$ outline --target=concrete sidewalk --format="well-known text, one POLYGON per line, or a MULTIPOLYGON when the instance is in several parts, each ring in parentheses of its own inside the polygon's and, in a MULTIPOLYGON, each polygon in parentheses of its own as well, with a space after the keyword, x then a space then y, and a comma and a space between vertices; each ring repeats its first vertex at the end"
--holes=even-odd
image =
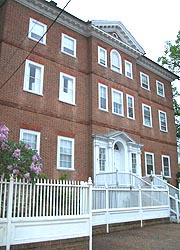
POLYGON ((114 232, 107 234, 99 234, 93 235, 93 250, 180 250, 180 224, 168 223, 164 223, 162 224, 144 226, 143 228, 137 228, 125 230, 121 230, 116 232, 114 232))

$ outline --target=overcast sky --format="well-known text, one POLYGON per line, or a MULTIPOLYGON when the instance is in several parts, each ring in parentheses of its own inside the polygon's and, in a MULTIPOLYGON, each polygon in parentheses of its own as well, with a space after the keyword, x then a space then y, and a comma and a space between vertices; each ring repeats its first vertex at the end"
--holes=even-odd
MULTIPOLYGON (((110 20, 121 21, 125 26, 131 33, 137 41, 144 49, 147 57, 157 62, 158 57, 163 55, 164 49, 165 41, 169 40, 173 41, 176 39, 178 31, 180 30, 180 0, 148 0, 94 0, 71 0, 65 10, 71 14, 85 21, 92 20, 110 20)), ((60 8, 63 8, 69 0, 55 0, 60 8)))

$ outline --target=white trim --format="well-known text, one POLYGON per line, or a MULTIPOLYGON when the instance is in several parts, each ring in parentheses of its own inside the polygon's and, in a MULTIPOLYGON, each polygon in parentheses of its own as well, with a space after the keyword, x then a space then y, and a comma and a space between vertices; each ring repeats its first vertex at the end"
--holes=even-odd
POLYGON ((155 170, 154 157, 154 153, 150 152, 145 152, 145 168, 146 176, 151 175, 147 173, 147 155, 151 155, 152 157, 152 161, 153 167, 152 171, 154 175, 155 174, 155 170))
POLYGON ((133 74, 132 67, 132 63, 126 60, 125 61, 125 76, 131 79, 133 79, 133 74), (130 73, 127 68, 128 68, 128 64, 130 67, 130 73), (129 74, 131 75, 128 75, 129 74))
POLYGON ((111 70, 112 70, 120 74, 122 74, 122 61, 121 56, 117 50, 113 49, 112 49, 110 53, 111 68, 111 70), (113 60, 113 53, 117 53, 116 54, 118 58, 118 64, 120 65, 114 65, 113 60))
POLYGON ((58 136, 57 141, 57 169, 64 170, 74 170, 74 140, 75 142, 74 138, 71 138, 62 136, 58 136), (66 140, 71 142, 72 143, 72 147, 71 160, 71 166, 70 168, 66 168, 60 167, 60 150, 61 140, 66 140))
POLYGON ((31 40, 37 41, 41 44, 47 45, 46 44, 46 37, 47 25, 43 24, 43 23, 36 20, 32 18, 30 18, 29 23, 29 27, 28 38, 33 39, 31 40), (42 26, 43 28, 44 29, 42 34, 33 33, 33 31, 32 33, 33 29, 35 29, 36 25, 38 26, 42 26), (37 35, 38 36, 40 37, 38 38, 33 37, 33 34, 37 35), (40 41, 40 39, 43 35, 43 37, 40 41))
POLYGON ((117 90, 112 88, 111 90, 112 96, 112 113, 119 116, 124 116, 124 105, 123 96, 123 92, 117 90), (122 107, 122 112, 120 113, 115 112, 114 109, 114 93, 116 93, 120 94, 121 98, 121 103, 117 103, 120 104, 122 107))
POLYGON ((168 155, 163 155, 161 156, 162 162, 162 170, 163 176, 170 178, 171 178, 171 173, 170 160, 170 156, 168 155), (169 176, 165 175, 164 172, 164 163, 163 165, 164 161, 163 163, 163 158, 168 158, 168 162, 169 166, 168 164, 169 170, 169 176))
POLYGON ((99 46, 98 47, 98 64, 99 64, 104 67, 107 67, 107 50, 99 46), (105 58, 103 58, 105 59, 101 58, 101 51, 105 52, 104 53, 105 58))
POLYGON ((156 87, 157 95, 162 97, 166 97, 165 96, 164 83, 160 82, 161 81, 156 80, 156 87), (159 91, 158 93, 158 84, 162 86, 163 92, 163 93, 162 95, 159 91))
POLYGON ((76 39, 73 38, 63 33, 62 32, 61 41, 61 52, 65 53, 66 54, 73 57, 76 57, 76 39), (64 48, 65 39, 68 39, 72 41, 73 43, 73 47, 72 54, 64 49, 70 49, 65 47, 64 48))
POLYGON ((44 65, 37 63, 33 61, 31 61, 27 59, 26 60, 25 64, 24 81, 23 90, 31 93, 39 95, 43 95, 43 86, 44 70, 44 65), (36 68, 40 68, 40 73, 39 86, 39 90, 37 90, 36 85, 34 86, 35 90, 28 89, 30 88, 29 84, 30 72, 30 64, 36 67, 36 68))
POLYGON ((73 76, 66 74, 62 72, 60 72, 60 76, 59 89, 59 100, 65 103, 72 104, 70 105, 75 105, 76 89, 76 78, 73 76), (66 88, 67 92, 64 91, 65 87, 64 86, 64 77, 68 78, 71 81, 72 85, 72 89, 71 89, 68 87, 66 88), (71 91, 73 93, 68 93, 71 91))
POLYGON ((127 117, 130 119, 135 120, 135 111, 134 100, 134 96, 127 94, 126 93, 126 97, 127 109, 127 117), (133 108, 132 106, 133 112, 133 117, 130 117, 129 114, 128 98, 132 98, 132 102, 133 108))
POLYGON ((23 139, 24 137, 24 133, 27 133, 28 134, 37 136, 36 148, 32 150, 37 150, 38 153, 40 153, 40 132, 31 130, 24 129, 20 129, 20 141, 23 141, 24 143, 29 144, 29 143, 24 141, 23 139))
POLYGON ((146 74, 142 72, 140 72, 140 79, 141 87, 146 90, 150 91, 150 86, 149 75, 146 74), (145 87, 143 85, 142 76, 143 78, 143 76, 147 78, 147 85, 149 86, 145 87))
POLYGON ((163 110, 158 110, 159 118, 159 125, 160 131, 164 132, 168 132, 167 121, 167 116, 166 112, 162 111, 163 110), (162 128, 161 119, 160 115, 161 117, 161 113, 164 115, 165 119, 165 124, 166 128, 164 131, 162 128))
POLYGON ((98 100, 99 104, 97 105, 99 105, 99 109, 103 111, 107 111, 108 113, 108 87, 107 86, 100 83, 98 83, 98 100), (106 108, 102 108, 101 105, 101 87, 105 89, 105 93, 106 97, 105 96, 106 100, 106 108))
POLYGON ((152 128, 152 117, 151 106, 147 105, 142 103, 142 109, 143 121, 143 125, 147 127, 152 128), (149 108, 150 116, 150 125, 145 124, 145 118, 144 111, 144 107, 145 107, 149 108))

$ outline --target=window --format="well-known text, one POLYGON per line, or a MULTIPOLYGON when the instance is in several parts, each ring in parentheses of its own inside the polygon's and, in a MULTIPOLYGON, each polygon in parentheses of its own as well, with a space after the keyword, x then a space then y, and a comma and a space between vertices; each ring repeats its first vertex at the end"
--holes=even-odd
POLYGON ((115 50, 112 50, 111 53, 111 68, 114 72, 115 71, 119 73, 122 73, 122 66, 121 57, 119 53, 115 50))
POLYGON ((149 80, 149 76, 141 72, 140 73, 140 77, 141 87, 145 89, 150 90, 149 80))
POLYGON ((65 74, 61 72, 60 75, 60 85, 59 100, 70 104, 75 105, 75 87, 76 89, 75 83, 75 79, 76 81, 75 77, 65 74))
POLYGON ((33 150, 37 150, 39 154, 40 150, 40 132, 29 130, 24 129, 20 129, 20 141, 22 141, 26 144, 30 145, 30 146, 33 150))
POLYGON ((146 171, 146 175, 151 175, 151 173, 155 173, 154 168, 154 154, 152 153, 145 152, 145 161, 146 171))
POLYGON ((106 167, 106 149, 104 148, 99 148, 99 171, 105 171, 106 167))
POLYGON ((131 157, 132 161, 132 173, 136 174, 137 170, 137 157, 135 153, 132 153, 131 157))
POLYGON ((163 176, 167 177, 171 177, 170 164, 170 157, 166 155, 162 155, 162 166, 163 176))
POLYGON ((157 95, 162 96, 160 97, 165 97, 164 86, 164 84, 158 81, 156 81, 156 83, 157 95))
POLYGON ((133 78, 132 69, 132 63, 128 61, 125 60, 125 76, 132 79, 133 78))
POLYGON ((108 87, 99 83, 99 109, 106 111, 108 111, 108 87))
POLYGON ((25 67, 24 84, 24 90, 32 93, 42 95, 43 85, 44 66, 44 65, 39 64, 29 60, 26 60, 25 67))
POLYGON ((61 51, 64 52, 64 53, 74 57, 76 57, 76 40, 73 38, 69 36, 68 35, 62 34, 62 40, 61 47, 61 51))
POLYGON ((57 168, 60 169, 73 170, 74 168, 74 140, 73 138, 69 138, 61 136, 58 136, 58 140, 57 157, 57 168))
POLYGON ((28 37, 33 40, 38 41, 40 42, 38 43, 46 44, 46 34, 45 34, 47 30, 47 25, 44 24, 38 21, 31 18, 30 19, 29 26, 29 30, 28 37))
POLYGON ((106 67, 107 67, 107 50, 103 48, 98 46, 98 63, 103 66, 106 67))
POLYGON ((127 117, 131 119, 135 119, 134 103, 134 97, 129 95, 126 95, 127 105, 127 117))
POLYGON ((151 107, 147 105, 143 104, 142 103, 143 115, 143 125, 148 127, 152 127, 152 120, 151 111, 151 107))
POLYGON ((165 132, 169 131, 167 129, 167 120, 166 113, 162 111, 159 110, 159 122, 160 130, 164 132, 165 132))
POLYGON ((124 115, 123 100, 123 93, 114 89, 112 89, 112 113, 115 114, 123 116, 124 115))

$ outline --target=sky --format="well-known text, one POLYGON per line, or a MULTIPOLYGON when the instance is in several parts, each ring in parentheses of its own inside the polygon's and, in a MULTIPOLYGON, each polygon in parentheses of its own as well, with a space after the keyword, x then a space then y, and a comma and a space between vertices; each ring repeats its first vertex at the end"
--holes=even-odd
MULTIPOLYGON (((71 14, 85 21, 92 20, 106 20, 121 21, 126 28, 130 32, 145 51, 147 57, 156 62, 158 58, 164 54, 164 50, 165 42, 169 40, 174 42, 180 29, 180 0, 148 0, 94 0, 70 0, 68 6, 64 9, 71 14)), ((69 0, 54 0, 61 9, 67 4, 69 0)))

